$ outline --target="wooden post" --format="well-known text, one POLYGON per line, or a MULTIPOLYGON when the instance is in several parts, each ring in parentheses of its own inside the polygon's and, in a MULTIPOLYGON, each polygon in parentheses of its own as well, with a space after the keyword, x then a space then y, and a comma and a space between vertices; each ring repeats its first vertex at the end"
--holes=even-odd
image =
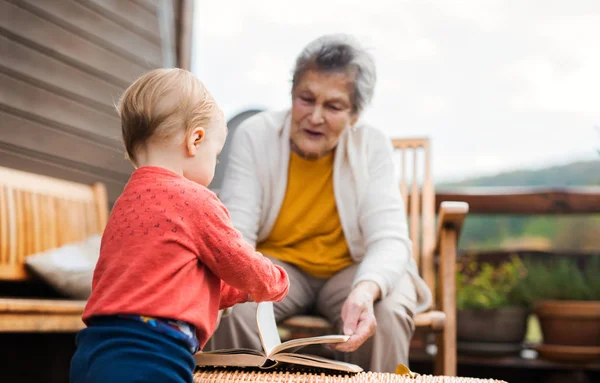
POLYGON ((440 253, 440 273, 443 289, 439 289, 439 301, 441 310, 446 314, 446 321, 443 331, 438 336, 438 351, 436 359, 435 373, 439 375, 456 376, 457 372, 456 307, 456 251, 457 233, 454 229, 443 228, 441 234, 440 253))

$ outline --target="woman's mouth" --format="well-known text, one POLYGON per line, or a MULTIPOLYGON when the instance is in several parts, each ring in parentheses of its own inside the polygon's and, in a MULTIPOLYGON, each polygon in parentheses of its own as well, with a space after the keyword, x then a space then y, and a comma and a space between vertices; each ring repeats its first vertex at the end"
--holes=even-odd
POLYGON ((324 133, 314 130, 308 129, 304 129, 304 131, 309 137, 314 138, 318 138, 324 136, 324 133))

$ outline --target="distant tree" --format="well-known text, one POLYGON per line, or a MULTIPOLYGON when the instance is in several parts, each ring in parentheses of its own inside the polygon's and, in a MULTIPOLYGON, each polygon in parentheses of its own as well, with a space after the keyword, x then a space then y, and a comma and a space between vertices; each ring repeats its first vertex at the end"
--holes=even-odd
POLYGON ((596 216, 585 216, 581 217, 561 217, 556 224, 557 226, 556 235, 553 239, 553 248, 565 251, 573 250, 586 251, 596 251, 600 250, 600 237, 598 234, 600 231, 600 217, 596 216))

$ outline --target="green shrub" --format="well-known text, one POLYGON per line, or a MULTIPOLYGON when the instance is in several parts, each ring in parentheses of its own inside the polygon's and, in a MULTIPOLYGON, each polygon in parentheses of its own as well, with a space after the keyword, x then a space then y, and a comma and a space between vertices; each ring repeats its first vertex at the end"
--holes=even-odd
POLYGON ((523 306, 529 303, 525 300, 526 296, 521 295, 517 289, 523 279, 526 275, 525 267, 523 263, 517 256, 513 256, 510 261, 497 266, 490 263, 482 263, 480 264, 476 261, 472 261, 464 265, 457 265, 458 269, 456 278, 457 296, 457 310, 472 309, 490 309, 513 306, 523 306))
POLYGON ((531 302, 542 300, 579 300, 583 301, 600 300, 600 256, 591 256, 582 271, 575 259, 565 258, 543 261, 534 261, 528 260, 524 262, 527 273, 525 278, 521 280, 515 291, 524 301, 531 302))

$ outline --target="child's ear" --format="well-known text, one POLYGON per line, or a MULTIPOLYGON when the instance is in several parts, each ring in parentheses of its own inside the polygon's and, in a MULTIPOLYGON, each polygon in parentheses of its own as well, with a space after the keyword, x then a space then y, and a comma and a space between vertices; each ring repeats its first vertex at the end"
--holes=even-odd
POLYGON ((196 153, 199 145, 205 137, 205 129, 201 127, 197 127, 192 130, 188 135, 186 141, 186 148, 189 156, 194 156, 196 153))

